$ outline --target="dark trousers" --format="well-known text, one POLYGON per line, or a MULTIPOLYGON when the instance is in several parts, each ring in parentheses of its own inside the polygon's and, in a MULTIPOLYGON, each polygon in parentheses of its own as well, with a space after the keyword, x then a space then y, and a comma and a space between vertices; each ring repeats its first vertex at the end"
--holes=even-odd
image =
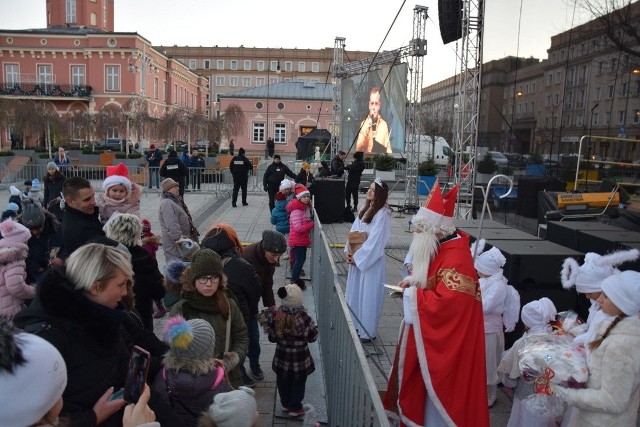
POLYGON ((291 282, 294 282, 300 278, 300 272, 302 269, 306 260, 307 247, 303 246, 292 246, 292 251, 295 256, 295 260, 292 268, 291 277, 291 282))
POLYGON ((160 180, 159 173, 159 167, 150 167, 148 168, 149 178, 149 182, 148 187, 152 189, 153 183, 153 177, 155 174, 155 185, 159 190, 159 184, 160 180))
POLYGON ((351 198, 353 198, 353 208, 357 208, 358 204, 359 182, 347 181, 345 194, 346 198, 346 203, 347 207, 351 207, 351 198))
POLYGON ((274 209, 275 205, 275 195, 276 195, 278 191, 277 187, 276 189, 272 189, 271 187, 268 187, 269 207, 271 212, 274 209))
POLYGON ((247 203, 247 193, 248 176, 242 177, 233 177, 234 184, 232 196, 232 205, 236 205, 239 190, 242 189, 242 202, 243 204, 247 203))
POLYGON ((247 354, 251 367, 260 366, 259 359, 261 352, 259 341, 260 336, 258 323, 256 318, 254 316, 247 325, 248 329, 248 334, 249 342, 247 354))
POLYGON ((277 388, 279 393, 282 406, 290 411, 296 411, 302 409, 302 400, 304 399, 306 382, 307 377, 306 376, 300 379, 295 379, 281 378, 279 375, 276 380, 277 388))
POLYGON ((188 189, 190 180, 190 177, 192 170, 191 168, 188 168, 188 172, 186 176, 184 177, 185 183, 185 188, 188 189))
POLYGON ((198 170, 193 171, 191 183, 193 189, 197 189, 200 190, 201 186, 202 172, 200 169, 196 169, 198 170))

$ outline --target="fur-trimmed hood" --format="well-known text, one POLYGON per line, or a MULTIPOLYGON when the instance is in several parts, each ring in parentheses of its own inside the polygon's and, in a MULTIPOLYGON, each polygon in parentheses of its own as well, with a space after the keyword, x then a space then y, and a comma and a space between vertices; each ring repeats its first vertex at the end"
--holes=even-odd
POLYGON ((27 259, 28 254, 28 247, 26 243, 11 242, 1 238, 0 243, 0 265, 4 265, 12 263, 18 261, 27 259))
POLYGON ((170 350, 163 356, 163 366, 170 370, 186 372, 196 375, 203 375, 208 373, 213 370, 217 366, 222 366, 222 362, 218 360, 212 355, 209 359, 201 360, 190 358, 184 358, 176 357, 170 350))

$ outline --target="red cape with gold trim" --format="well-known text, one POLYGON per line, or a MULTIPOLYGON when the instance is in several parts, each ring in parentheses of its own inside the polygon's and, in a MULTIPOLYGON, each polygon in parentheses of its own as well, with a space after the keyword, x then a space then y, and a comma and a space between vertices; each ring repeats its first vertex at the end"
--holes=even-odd
POLYGON ((400 415, 403 425, 420 426, 424 425, 426 396, 427 392, 443 420, 449 425, 489 427, 489 415, 487 402, 484 329, 480 290, 469 247, 469 236, 459 231, 459 237, 444 242, 440 247, 429 268, 427 289, 418 289, 412 302, 413 324, 404 325, 396 352, 388 389, 385 395, 384 404, 387 410, 400 415))

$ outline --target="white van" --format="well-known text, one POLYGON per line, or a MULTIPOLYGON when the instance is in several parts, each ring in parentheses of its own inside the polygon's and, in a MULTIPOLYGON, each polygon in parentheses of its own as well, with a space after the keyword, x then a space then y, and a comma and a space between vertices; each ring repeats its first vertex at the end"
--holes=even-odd
MULTIPOLYGON (((418 135, 419 151, 419 157, 418 162, 426 161, 432 155, 432 149, 434 149, 434 159, 437 165, 442 166, 446 166, 449 162, 449 158, 453 156, 453 152, 446 140, 442 137, 436 137, 434 145, 431 136, 423 135, 418 135)), ((406 139, 410 139, 408 135, 406 139)))

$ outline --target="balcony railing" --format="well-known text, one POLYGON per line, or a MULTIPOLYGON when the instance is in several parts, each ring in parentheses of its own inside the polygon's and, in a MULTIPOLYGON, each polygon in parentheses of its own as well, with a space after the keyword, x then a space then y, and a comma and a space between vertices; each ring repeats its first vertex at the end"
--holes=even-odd
POLYGON ((45 83, 0 83, 0 95, 21 96, 36 96, 59 97, 88 98, 92 97, 92 86, 45 83))

